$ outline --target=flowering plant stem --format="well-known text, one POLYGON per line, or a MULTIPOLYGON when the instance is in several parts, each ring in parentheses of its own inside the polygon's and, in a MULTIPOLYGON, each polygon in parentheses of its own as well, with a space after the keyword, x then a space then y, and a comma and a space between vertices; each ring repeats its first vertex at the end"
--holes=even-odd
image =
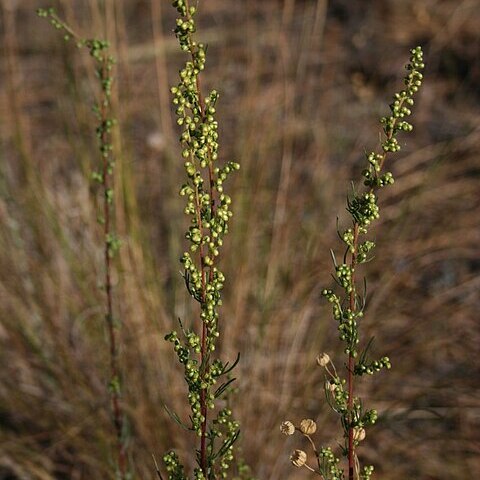
POLYGON ((105 321, 108 333, 110 370, 109 388, 113 420, 116 438, 116 450, 117 478, 123 480, 127 478, 127 456, 126 445, 123 433, 124 416, 121 404, 121 393, 120 370, 118 359, 118 347, 117 328, 113 308, 112 275, 112 261, 120 246, 120 242, 115 233, 113 227, 114 214, 113 209, 114 192, 113 176, 114 164, 112 140, 112 128, 116 123, 111 114, 111 91, 113 80, 112 69, 115 62, 113 57, 108 53, 109 43, 101 40, 83 38, 58 17, 54 9, 50 8, 46 9, 42 8, 37 11, 40 17, 47 18, 53 27, 63 33, 65 42, 74 39, 78 48, 86 47, 96 64, 96 74, 100 87, 100 98, 94 107, 94 111, 98 121, 96 128, 96 134, 98 139, 100 158, 98 166, 92 173, 92 180, 99 184, 103 200, 102 214, 97 219, 103 230, 105 309, 105 321))
POLYGON ((417 47, 411 50, 410 62, 406 66, 408 73, 404 80, 405 88, 394 95, 393 101, 390 105, 391 114, 381 119, 384 136, 381 153, 371 152, 366 155, 367 164, 362 173, 365 189, 362 193, 353 188, 347 200, 347 210, 351 217, 351 227, 338 233, 345 246, 342 263, 338 263, 333 251, 331 251, 335 269, 334 279, 343 291, 343 296, 335 294, 332 289, 325 289, 321 292, 332 305, 334 318, 338 326, 340 340, 345 344, 344 351, 347 356, 346 365, 346 378, 341 378, 328 354, 323 354, 317 358, 318 364, 326 369, 325 388, 326 399, 331 409, 339 415, 343 429, 343 440, 342 455, 347 458, 347 473, 339 466, 340 460, 333 452, 330 447, 318 449, 309 435, 316 430, 313 420, 303 420, 298 428, 289 421, 282 423, 281 430, 284 434, 291 435, 297 430, 307 436, 311 443, 318 462, 318 470, 308 465, 306 453, 301 450, 295 450, 291 457, 292 463, 298 467, 305 467, 327 480, 370 480, 374 466, 364 466, 362 470, 356 451, 360 442, 366 438, 366 428, 374 424, 378 415, 375 409, 365 410, 363 402, 355 394, 355 379, 365 374, 371 375, 384 368, 388 369, 392 366, 388 357, 383 357, 379 360, 369 360, 369 353, 374 339, 367 341, 361 353, 357 350, 360 343, 359 321, 363 317, 366 304, 366 281, 364 293, 360 294, 355 275, 358 265, 371 260, 371 253, 376 244, 369 240, 361 241, 361 237, 366 235, 373 222, 380 217, 376 193, 378 189, 394 183, 393 175, 389 172, 382 173, 388 155, 401 150, 396 135, 401 131, 408 132, 413 129, 412 125, 404 119, 412 113, 410 109, 414 102, 413 97, 422 83, 423 55, 421 48, 417 47))
MULTIPOLYGON (((406 79, 406 90, 397 100, 397 104, 392 104, 392 111, 393 115, 388 120, 388 126, 384 131, 386 139, 383 145, 383 153, 377 158, 378 166, 375 166, 375 173, 377 177, 383 169, 384 164, 390 151, 394 152, 399 150, 399 145, 395 143, 396 147, 392 149, 391 145, 395 134, 398 130, 397 125, 399 118, 402 118, 409 112, 404 110, 404 104, 406 100, 411 98, 419 85, 416 85, 422 75, 417 70, 421 70, 422 66, 422 61, 421 50, 418 49, 412 50, 412 57, 411 62, 417 65, 409 64, 410 75, 406 79)), ((353 480, 354 476, 355 462, 355 455, 354 432, 355 425, 354 404, 354 389, 355 367, 356 349, 348 352, 348 407, 349 417, 348 440, 348 476, 349 480, 353 480)), ((354 315, 357 310, 356 294, 357 290, 355 278, 355 270, 357 263, 357 254, 359 249, 358 245, 361 225, 361 218, 357 219, 354 214, 352 212, 353 236, 353 241, 349 249, 350 255, 351 284, 352 288, 349 294, 349 306, 350 310, 354 315)), ((373 195, 374 191, 388 183, 392 183, 393 177, 389 176, 389 182, 370 182, 370 170, 365 184, 370 186, 369 193, 373 195)), ((409 125, 404 124, 402 129, 411 130, 409 125)), ((366 233, 364 227, 361 233, 366 233)), ((387 121, 382 121, 385 125, 387 121)))
MULTIPOLYGON (((207 46, 195 40, 197 8, 185 0, 176 0, 172 2, 178 13, 175 31, 181 50, 188 54, 188 59, 181 71, 178 85, 171 89, 177 116, 177 124, 183 128, 180 140, 187 180, 181 187, 180 195, 187 198, 185 212, 190 218, 190 226, 184 237, 190 242, 190 250, 184 253, 181 260, 184 268, 184 279, 188 292, 199 305, 200 321, 186 329, 181 321, 180 326, 183 338, 174 330, 164 337, 173 344, 179 360, 184 367, 191 412, 188 425, 182 422, 177 415, 167 410, 174 419, 199 437, 199 446, 196 453, 198 467, 194 469, 194 479, 208 479, 225 478, 233 458, 233 446, 239 435, 238 422, 234 420, 227 399, 233 380, 229 375, 239 359, 230 366, 214 356, 217 341, 220 335, 218 309, 222 304, 221 295, 225 279, 218 266, 218 259, 232 214, 230 207, 232 200, 225 192, 223 184, 229 175, 240 168, 236 162, 228 162, 221 167, 216 166, 219 154, 218 133, 218 123, 215 118, 217 100, 219 96, 215 89, 205 96, 201 90, 200 74, 205 68, 207 46), (223 377, 223 382, 217 387, 217 381, 223 377), (221 400, 224 407, 216 407, 221 400), (217 446, 220 436, 224 440, 217 446)), ((169 480, 186 480, 184 468, 175 452, 170 450, 164 457, 169 480)))

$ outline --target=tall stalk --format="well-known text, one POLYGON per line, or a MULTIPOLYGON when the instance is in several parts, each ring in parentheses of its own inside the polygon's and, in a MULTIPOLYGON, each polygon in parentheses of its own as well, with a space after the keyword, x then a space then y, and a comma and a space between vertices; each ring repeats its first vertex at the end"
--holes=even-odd
POLYGON ((115 61, 108 51, 110 45, 107 41, 92 39, 86 39, 80 36, 58 17, 54 9, 38 9, 38 15, 48 19, 53 27, 63 33, 65 42, 74 39, 78 48, 86 47, 95 63, 95 70, 99 83, 100 95, 97 103, 93 108, 98 121, 96 128, 100 156, 97 165, 92 174, 92 180, 99 184, 102 197, 102 213, 96 218, 103 230, 105 310, 104 316, 109 344, 109 390, 114 428, 116 437, 116 462, 117 478, 123 480, 127 478, 127 456, 126 445, 123 433, 124 416, 121 403, 121 393, 120 370, 118 356, 118 333, 113 308, 112 273, 112 261, 120 246, 120 242, 114 231, 113 225, 114 221, 113 203, 114 197, 114 179, 113 175, 115 162, 113 154, 112 138, 112 128, 116 122, 112 116, 111 107, 111 90, 113 81, 112 72, 115 61))
MULTIPOLYGON (((199 436, 199 444, 196 452, 197 466, 193 473, 195 479, 208 479, 225 478, 233 458, 233 446, 239 435, 238 422, 234 420, 226 398, 233 380, 229 375, 239 359, 230 366, 215 356, 216 344, 220 335, 218 309, 222 302, 221 295, 225 278, 218 266, 219 255, 232 213, 230 208, 231 198, 225 193, 223 185, 228 176, 240 167, 236 162, 227 162, 222 166, 216 166, 219 158, 218 129, 215 106, 219 96, 216 90, 203 95, 201 87, 200 74, 205 69, 206 55, 206 46, 195 39, 197 8, 185 0, 177 0, 172 2, 178 13, 175 31, 181 50, 189 56, 181 71, 178 85, 171 89, 177 116, 177 124, 183 128, 180 139, 185 170, 187 178, 179 193, 187 199, 185 212, 190 218, 190 226, 184 237, 190 242, 190 250, 184 253, 181 260, 184 270, 184 278, 187 290, 199 305, 199 318, 187 328, 180 322, 181 336, 175 330, 165 337, 172 344, 180 362, 184 367, 191 412, 188 425, 181 421, 178 416, 167 409, 176 421, 199 436), (216 386, 221 377, 225 378, 216 386)), ((175 452, 170 451, 163 457, 170 479, 187 479, 184 468, 175 452)))
POLYGON ((364 343, 363 350, 359 350, 360 341, 359 322, 364 315, 366 304, 366 280, 362 293, 357 285, 356 272, 358 265, 371 260, 371 253, 376 244, 372 240, 361 241, 379 215, 376 191, 395 182, 391 172, 382 173, 389 154, 401 150, 396 135, 401 131, 410 132, 414 127, 404 119, 412 114, 411 108, 414 103, 413 97, 422 84, 423 54, 421 48, 417 47, 411 50, 410 62, 406 66, 408 73, 404 80, 405 88, 395 95, 390 107, 391 114, 381 119, 384 135, 381 152, 371 152, 366 155, 367 164, 362 173, 364 188, 360 193, 354 186, 347 200, 347 210, 351 217, 351 226, 338 234, 345 245, 342 263, 338 263, 332 250, 332 256, 335 269, 334 279, 344 294, 339 296, 330 289, 324 289, 322 294, 333 305, 333 316, 338 325, 340 340, 345 343, 344 351, 347 356, 345 377, 340 377, 329 355, 325 353, 317 358, 318 365, 325 368, 325 395, 329 406, 339 415, 343 429, 343 445, 340 452, 347 460, 347 474, 340 466, 340 458, 334 454, 330 447, 317 449, 311 436, 316 432, 316 423, 310 419, 303 420, 298 427, 287 421, 282 423, 281 430, 285 435, 291 435, 297 430, 307 438, 313 449, 317 466, 309 466, 307 455, 303 450, 295 450, 290 458, 295 467, 304 467, 320 476, 325 480, 369 480, 374 469, 372 465, 361 468, 356 451, 360 443, 366 436, 366 428, 374 424, 378 415, 375 409, 366 410, 362 401, 355 393, 356 378, 366 374, 371 375, 384 368, 391 369, 390 359, 385 356, 378 360, 368 359, 374 338, 364 343))

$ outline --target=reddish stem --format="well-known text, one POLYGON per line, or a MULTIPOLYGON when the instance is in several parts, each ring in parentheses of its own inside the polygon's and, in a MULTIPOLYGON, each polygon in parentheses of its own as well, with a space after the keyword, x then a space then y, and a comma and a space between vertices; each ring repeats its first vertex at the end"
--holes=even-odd
MULTIPOLYGON (((355 463, 354 442, 354 430, 352 426, 354 398, 354 369, 355 365, 354 358, 350 352, 348 363, 348 400, 349 420, 348 443, 348 476, 349 480, 353 480, 354 478, 355 463)), ((356 294, 354 273, 354 269, 357 263, 357 257, 359 230, 359 224, 354 221, 354 230, 353 251, 351 256, 352 282, 353 289, 349 296, 349 305, 352 312, 356 311, 356 304, 355 300, 356 294)), ((391 140, 394 135, 397 118, 395 118, 393 123, 392 128, 386 136, 387 140, 391 140)), ((387 157, 387 152, 384 152, 380 161, 378 174, 382 170, 387 157)), ((370 194, 376 189, 373 185, 370 189, 370 194)), ((403 98, 398 106, 401 108, 404 102, 403 98)))
MULTIPOLYGON (((206 389, 202 389, 200 395, 200 403, 201 413, 203 417, 203 421, 201 427, 200 460, 201 468, 206 478, 208 469, 207 460, 206 442, 207 436, 207 420, 208 410, 206 394, 206 389)), ((209 166, 209 192, 211 200, 211 217, 213 218, 215 214, 214 183, 214 175, 210 149, 208 146, 209 166)), ((207 369, 208 365, 204 365, 204 360, 207 354, 206 349, 206 342, 208 334, 208 327, 204 321, 202 327, 201 350, 201 362, 204 373, 207 369)), ((196 76, 196 88, 199 102, 200 114, 203 120, 205 108, 201 88, 199 76, 196 76)), ((202 284, 202 290, 203 304, 206 300, 206 273, 204 270, 204 257, 202 249, 200 251, 201 260, 202 284)), ((213 265, 209 265, 209 281, 213 282, 213 265)), ((199 229, 202 230, 202 226, 200 212, 198 212, 199 229)), ((197 203, 197 210, 201 209, 199 203, 197 203)), ((212 229, 210 229, 210 235, 212 238, 212 229)), ((193 51, 191 52, 193 62, 193 51)))
MULTIPOLYGON (((107 309, 105 317, 108 330, 110 349, 110 363, 111 399, 113 415, 113 420, 116 434, 117 446, 117 462, 121 479, 124 479, 126 475, 126 449, 122 438, 123 422, 123 417, 120 399, 120 394, 118 358, 117 341, 113 313, 113 307, 111 273, 111 262, 109 238, 111 231, 111 212, 110 201, 107 193, 111 187, 109 168, 109 158, 102 154, 102 170, 104 201, 103 207, 104 213, 104 231, 105 243, 104 250, 106 303, 107 309)), ((100 112, 102 125, 101 142, 102 146, 108 144, 109 136, 107 131, 108 111, 107 112, 108 100, 104 92, 101 101, 100 112)), ((108 75, 107 63, 108 63, 106 54, 103 59, 102 70, 102 78, 108 75)))
MULTIPOLYGON (((201 388, 200 395, 200 409, 203 419, 201 426, 200 455, 200 464, 202 471, 206 478, 207 474, 206 441, 207 417, 208 412, 206 398, 206 390, 201 388)), ((201 279, 202 285, 202 308, 206 301, 206 276, 204 258, 203 245, 200 244, 199 252, 200 256, 201 279)), ((203 364, 206 357, 206 342, 208 330, 205 322, 201 320, 202 324, 201 346, 200 359, 202 371, 206 371, 206 365, 203 364)), ((196 213, 198 228, 202 232, 202 228, 201 208, 198 191, 198 187, 196 187, 196 213)), ((193 153, 191 156, 193 162, 193 153)))
MULTIPOLYGON (((201 434, 200 457, 201 468, 206 478, 208 469, 207 462, 206 442, 207 426, 207 419, 208 411, 206 395, 206 389, 201 390, 200 400, 201 412, 204 419, 201 426, 201 434)), ((208 329, 206 323, 203 321, 202 330, 201 361, 204 373, 209 365, 203 365, 204 359, 207 353, 206 350, 206 342, 208 334, 208 329)), ((200 114, 203 119, 204 113, 204 108, 199 78, 197 75, 196 80, 196 86, 199 102, 200 114)), ((213 202, 211 161, 210 163, 209 170, 210 189, 211 201, 213 202)), ((209 281, 213 281, 213 266, 210 264, 209 271, 209 281)), ((203 303, 206 299, 206 277, 203 287, 203 303)), ((202 260, 202 277, 206 275, 203 269, 203 257, 202 260)), ((211 215, 213 218, 213 209, 211 215)), ((193 60, 193 51, 192 54, 192 62, 193 60)), ((210 235, 212 233, 210 229, 210 235)))
MULTIPOLYGON (((202 471, 206 478, 208 469, 207 460, 206 441, 208 408, 207 406, 206 389, 201 389, 200 394, 200 409, 203 419, 201 426, 200 453, 200 464, 202 471)), ((207 354, 207 343, 208 329, 206 323, 202 320, 201 350, 200 355, 200 360, 203 372, 207 371, 208 365, 204 364, 207 354)), ((205 267, 205 256, 202 243, 200 245, 199 251, 200 255, 200 261, 202 288, 202 308, 206 301, 206 293, 207 281, 205 267)), ((203 233, 203 224, 201 216, 201 208, 198 191, 198 187, 196 187, 196 212, 198 228, 203 233)), ((209 276, 209 280, 213 280, 213 267, 210 265, 209 276)), ((192 161, 194 160, 192 155, 192 161)))
MULTIPOLYGON (((353 418, 354 394, 354 357, 350 351, 348 362, 348 402, 349 418, 348 441, 348 476, 349 480, 353 480, 354 476, 354 432, 352 424, 353 418)), ((356 310, 356 303, 355 298, 356 294, 354 272, 357 260, 358 239, 359 233, 359 225, 355 221, 354 226, 353 253, 352 251, 351 260, 352 284, 353 288, 349 297, 349 306, 352 313, 356 310)))
MULTIPOLYGON (((207 389, 201 389, 200 396, 200 409, 203 419, 201 426, 200 455, 200 467, 206 479, 208 476, 207 447, 206 443, 207 437, 207 417, 208 413, 207 396, 207 389)), ((207 357, 207 339, 209 331, 205 322, 202 322, 201 350, 200 357, 203 373, 208 370, 208 364, 204 364, 207 357)), ((215 187, 213 167, 210 148, 208 148, 209 164, 209 190, 211 201, 211 217, 213 218, 215 214, 215 206, 214 191, 215 187)), ((202 286, 202 308, 206 301, 206 287, 207 281, 204 260, 203 246, 200 244, 200 255, 202 286)), ((205 107, 202 95, 199 76, 197 74, 196 81, 196 88, 199 102, 200 116, 204 118, 205 107)), ((198 227, 202 233, 201 205, 199 201, 198 188, 196 188, 196 211, 198 227)), ((213 282, 213 263, 209 267, 209 281, 213 282)), ((190 20, 190 12, 188 0, 186 0, 187 16, 190 20)), ((194 61, 194 48, 191 44, 190 51, 193 63, 194 61)), ((212 238, 212 230, 210 227, 210 237, 212 238)), ((192 163, 194 160, 192 153, 192 163)))

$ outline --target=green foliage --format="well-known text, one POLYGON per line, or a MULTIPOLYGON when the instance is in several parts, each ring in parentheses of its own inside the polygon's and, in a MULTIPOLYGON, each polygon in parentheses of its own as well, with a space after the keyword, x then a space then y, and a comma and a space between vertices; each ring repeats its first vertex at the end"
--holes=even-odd
POLYGON ((335 269, 334 279, 340 288, 340 294, 330 289, 323 289, 322 294, 332 305, 333 317, 338 326, 339 337, 344 345, 344 351, 347 356, 347 367, 346 378, 341 378, 327 353, 322 355, 316 361, 326 370, 325 393, 327 402, 333 411, 339 415, 343 429, 344 444, 341 446, 342 454, 348 458, 348 472, 338 466, 340 461, 329 448, 323 448, 318 452, 309 434, 301 428, 287 429, 284 422, 281 429, 284 434, 291 435, 295 430, 300 430, 311 442, 319 468, 314 468, 308 465, 305 452, 296 450, 291 458, 293 464, 298 467, 305 467, 319 475, 325 480, 338 480, 359 478, 363 480, 369 480, 374 470, 373 466, 360 467, 356 449, 366 436, 366 428, 376 423, 378 415, 376 409, 365 410, 362 400, 354 394, 354 378, 365 374, 372 375, 383 369, 391 369, 390 359, 385 356, 377 360, 370 360, 368 355, 374 339, 369 340, 362 352, 358 351, 361 340, 359 322, 363 318, 366 302, 366 281, 364 291, 360 294, 355 277, 357 266, 370 260, 375 243, 368 239, 361 241, 362 236, 366 235, 380 215, 376 190, 395 183, 391 172, 382 173, 388 154, 400 151, 400 145, 397 138, 398 132, 410 132, 414 127, 404 119, 412 114, 411 108, 414 104, 413 97, 421 85, 423 77, 421 71, 424 67, 422 50, 419 46, 411 50, 410 61, 406 67, 408 73, 404 80, 405 88, 394 95, 393 101, 390 105, 390 115, 381 119, 384 136, 381 146, 381 152, 369 152, 366 156, 367 164, 362 173, 366 190, 358 192, 354 187, 348 197, 346 209, 351 217, 351 226, 338 234, 345 246, 343 262, 338 264, 332 250, 332 256, 335 269))
MULTIPOLYGON (((200 73, 205 67, 207 46, 194 40, 196 7, 190 6, 187 1, 177 0, 172 3, 179 13, 175 30, 181 50, 189 54, 189 59, 180 72, 178 85, 171 89, 177 116, 177 124, 183 128, 180 138, 186 176, 186 180, 180 190, 180 195, 186 199, 185 213, 190 219, 190 225, 185 235, 190 245, 181 259, 186 287, 190 295, 199 305, 199 322, 186 329, 180 322, 180 333, 172 331, 164 338, 171 343, 184 370, 184 376, 188 389, 188 400, 191 411, 187 428, 200 437, 200 446, 197 452, 197 467, 193 475, 195 479, 225 478, 234 458, 234 444, 239 435, 239 424, 233 417, 227 401, 233 379, 229 375, 238 361, 231 365, 214 356, 219 336, 219 308, 222 303, 221 294, 226 279, 217 264, 232 213, 230 196, 224 191, 224 183, 231 174, 240 168, 236 162, 228 162, 222 166, 217 166, 219 154, 218 123, 215 117, 219 93, 214 89, 203 98, 200 86, 200 73)), ((188 478, 175 452, 169 452, 163 457, 170 480, 188 478)), ((176 415, 172 414, 176 421, 181 423, 176 415)))

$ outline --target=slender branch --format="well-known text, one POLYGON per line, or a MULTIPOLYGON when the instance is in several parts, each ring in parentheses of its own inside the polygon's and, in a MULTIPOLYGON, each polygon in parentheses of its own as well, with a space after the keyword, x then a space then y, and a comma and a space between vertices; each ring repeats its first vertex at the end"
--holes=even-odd
POLYGON ((323 479, 324 478, 322 474, 318 471, 313 468, 307 464, 304 464, 303 467, 314 473, 318 475, 323 479))
MULTIPOLYGON (((349 417, 348 440, 348 476, 349 480, 354 480, 354 472, 358 467, 358 459, 355 463, 354 438, 353 416, 354 398, 354 381, 355 359, 351 351, 348 357, 348 374, 347 378, 348 386, 348 403, 349 417)), ((357 260, 359 236, 359 223, 353 220, 353 247, 351 251, 350 265, 351 273, 351 281, 352 289, 349 295, 349 305, 351 313, 355 313, 357 309, 356 295, 355 268, 357 264, 357 260)), ((386 134, 387 142, 391 141, 394 137, 396 125, 399 117, 395 117, 392 122, 390 131, 386 134)), ((380 174, 382 170, 388 155, 388 151, 384 151, 379 163, 377 174, 380 174)), ((372 185, 369 190, 369 193, 373 193, 378 190, 378 186, 372 185)), ((400 109, 404 106, 405 98, 401 98, 398 107, 400 109)), ((410 79, 407 85, 407 89, 411 88, 415 79, 410 79)))
MULTIPOLYGON (((200 462, 202 471, 207 478, 207 470, 208 472, 206 441, 207 439, 208 411, 206 395, 207 393, 206 389, 202 389, 200 395, 201 412, 203 419, 201 427, 200 452, 200 462)), ((211 217, 215 217, 215 199, 214 194, 215 188, 213 166, 212 155, 210 146, 207 146, 209 191, 211 202, 211 217)), ((207 347, 206 343, 209 332, 207 324, 202 321, 201 352, 201 363, 203 367, 203 372, 208 371, 208 362, 206 349, 207 347)), ((205 107, 201 87, 200 77, 197 75, 195 81, 196 92, 199 104, 200 114, 203 122, 205 115, 205 107)), ((202 275, 202 295, 204 304, 206 300, 206 275, 204 269, 204 258, 202 246, 200 246, 201 269, 202 275)), ((213 282, 214 263, 209 264, 209 283, 213 282)), ((192 61, 195 62, 195 57, 194 46, 189 41, 189 49, 192 61)), ((202 230, 201 215, 201 211, 197 210, 197 221, 201 232, 202 230)), ((191 20, 189 1, 185 1, 187 9, 187 19, 191 20)), ((212 237, 212 227, 209 228, 210 237, 212 237)), ((201 208, 198 204, 198 188, 197 191, 197 207, 201 208)), ((194 157, 191 161, 194 162, 194 157)))
MULTIPOLYGON (((354 395, 354 361, 353 352, 350 352, 348 359, 348 402, 349 418, 348 441, 348 464, 349 480, 353 480, 354 470, 354 442, 353 417, 354 395)), ((354 238, 353 243, 354 247, 352 252, 350 265, 352 274, 352 291, 350 292, 349 301, 350 311, 353 313, 356 309, 356 297, 355 278, 354 273, 356 264, 356 260, 358 245, 358 241, 359 225, 355 221, 354 226, 354 238)))
POLYGON ((319 453, 314 442, 313 441, 310 435, 306 434, 303 435, 309 440, 309 441, 316 457, 319 470, 321 469, 320 458, 319 453))
MULTIPOLYGON (((110 386, 112 407, 117 441, 118 466, 120 475, 122 479, 126 477, 126 450, 123 438, 123 415, 120 398, 121 394, 118 359, 118 345, 113 309, 113 300, 111 274, 112 266, 112 205, 113 199, 110 192, 113 192, 113 178, 111 170, 112 160, 107 150, 110 143, 108 122, 110 121, 108 108, 110 104, 109 94, 102 84, 102 97, 100 103, 100 118, 102 127, 101 138, 103 191, 104 227, 104 236, 105 240, 104 249, 106 305, 107 309, 105 318, 108 327, 110 348, 110 386)), ((102 72, 101 77, 103 81, 109 77, 108 68, 109 64, 108 55, 104 52, 101 67, 102 72)))
MULTIPOLYGON (((393 101, 390 105, 391 115, 382 118, 384 138, 381 144, 382 153, 371 152, 365 156, 368 163, 362 174, 366 188, 363 193, 359 193, 353 188, 352 196, 347 197, 347 210, 352 216, 352 226, 338 235, 347 247, 341 264, 337 262, 332 251, 336 282, 342 289, 344 293, 339 295, 330 289, 323 289, 322 294, 331 303, 333 316, 338 325, 339 337, 345 345, 344 351, 347 356, 346 367, 346 379, 338 377, 335 367, 328 354, 323 353, 317 357, 317 363, 326 370, 326 381, 325 392, 328 405, 341 417, 345 442, 342 452, 347 458, 348 480, 370 480, 375 467, 366 464, 361 471, 355 448, 366 436, 365 428, 374 424, 379 414, 375 409, 366 410, 363 403, 355 397, 355 376, 371 375, 384 368, 388 369, 392 367, 388 357, 383 357, 379 360, 369 361, 367 357, 372 340, 368 342, 362 354, 358 357, 359 332, 358 321, 364 316, 365 300, 357 294, 356 271, 357 265, 367 262, 371 251, 376 244, 368 239, 360 243, 360 235, 366 235, 373 222, 379 218, 378 200, 375 191, 394 182, 393 175, 389 172, 381 174, 389 152, 396 152, 401 149, 396 136, 399 131, 411 132, 413 126, 403 119, 411 115, 410 107, 414 104, 413 97, 422 83, 423 55, 421 47, 416 47, 410 51, 410 61, 406 67, 408 73, 404 80, 404 89, 394 95, 393 101)), ((329 447, 321 449, 318 453, 322 460, 322 471, 329 472, 328 478, 341 478, 345 478, 345 469, 339 467, 340 460, 329 447)), ((316 431, 313 420, 304 419, 299 426, 304 435, 310 429, 316 431)), ((289 435, 294 433, 293 423, 286 421, 281 426, 282 433, 289 435)), ((292 464, 299 467, 298 453, 291 456, 292 464)), ((302 451, 300 458, 307 457, 302 451)))
MULTIPOLYGON (((239 427, 229 407, 220 408, 215 415, 208 411, 215 408, 215 400, 227 397, 231 381, 227 380, 222 386, 213 390, 218 378, 231 370, 218 358, 212 358, 218 336, 218 308, 221 304, 221 293, 225 278, 217 266, 217 260, 232 212, 230 208, 231 198, 223 192, 223 183, 231 173, 239 169, 237 162, 227 162, 222 166, 213 168, 218 156, 218 124, 214 115, 218 94, 214 89, 204 98, 200 82, 200 73, 205 68, 206 46, 195 41, 196 24, 194 18, 198 8, 187 0, 174 0, 173 5, 179 14, 175 30, 182 51, 188 53, 190 57, 181 71, 178 85, 171 88, 179 126, 184 126, 180 141, 183 148, 184 165, 188 179, 179 193, 187 198, 185 213, 191 217, 191 224, 186 235, 191 244, 188 252, 184 252, 181 260, 184 265, 187 289, 200 305, 200 324, 198 330, 183 331, 185 339, 183 346, 174 330, 164 338, 174 344, 179 360, 185 367, 185 379, 189 389, 192 429, 201 438, 197 454, 198 468, 193 469, 195 478, 213 480, 220 475, 225 476, 233 457, 233 446, 239 435, 239 427), (214 447, 214 439, 224 435, 225 439, 217 452, 214 447)), ((175 452, 171 451, 163 457, 168 469, 176 474, 168 478, 184 478, 184 468, 175 452)))
MULTIPOLYGON (((201 423, 200 454, 200 460, 201 468, 205 476, 207 475, 206 440, 207 419, 208 411, 206 403, 206 393, 205 389, 201 389, 200 396, 200 408, 203 419, 201 423)), ((207 286, 207 282, 205 266, 205 256, 202 242, 199 247, 200 266, 201 276, 201 309, 206 302, 207 286)), ((202 371, 205 372, 207 368, 205 361, 207 357, 206 346, 208 331, 206 323, 201 320, 201 341, 200 362, 202 366, 202 371)), ((203 237, 203 225, 201 211, 202 207, 201 205, 198 186, 195 186, 195 209, 196 221, 199 229, 203 237)), ((190 152, 190 161, 194 166, 196 162, 193 152, 190 152)), ((189 141, 191 144, 192 138, 189 132, 189 141)))
MULTIPOLYGON (((206 477, 208 468, 207 463, 206 446, 207 420, 208 411, 206 399, 206 390, 201 388, 200 397, 200 402, 201 414, 203 418, 201 425, 200 452, 200 459, 201 469, 206 477)), ((200 266, 201 274, 201 308, 205 305, 207 292, 207 278, 205 264, 205 256, 202 242, 199 247, 200 266)), ((208 328, 205 322, 201 320, 201 343, 200 362, 202 366, 202 371, 204 372, 209 368, 206 363, 207 357, 207 346, 208 328)), ((198 227, 203 237, 203 225, 201 212, 202 208, 200 200, 198 185, 195 188, 195 199, 196 219, 198 227)), ((194 165, 196 162, 193 152, 190 152, 190 160, 194 165)), ((209 275, 209 280, 211 281, 214 269, 210 266, 209 275)), ((197 94, 200 100, 200 92, 198 80, 197 81, 197 94)), ((200 102, 201 113, 203 117, 203 108, 200 102)), ((192 142, 192 139, 189 133, 189 141, 192 142)))
POLYGON ((105 322, 107 330, 109 349, 109 390, 116 441, 117 472, 121 480, 125 480, 127 473, 127 459, 126 446, 123 436, 123 411, 121 401, 121 389, 117 330, 114 317, 112 275, 112 260, 119 247, 119 242, 114 233, 113 226, 113 214, 112 205, 114 200, 113 179, 114 158, 112 153, 111 136, 111 129, 115 122, 110 116, 112 79, 111 70, 115 61, 108 53, 109 42, 100 40, 83 38, 68 25, 60 19, 53 8, 41 8, 36 11, 40 17, 47 18, 53 27, 64 33, 64 40, 68 41, 72 38, 76 41, 78 47, 86 47, 97 65, 96 70, 100 84, 100 93, 99 104, 95 108, 99 124, 96 131, 98 138, 100 157, 99 165, 91 177, 100 184, 103 197, 103 216, 99 221, 103 226, 104 272, 105 304, 105 322))

